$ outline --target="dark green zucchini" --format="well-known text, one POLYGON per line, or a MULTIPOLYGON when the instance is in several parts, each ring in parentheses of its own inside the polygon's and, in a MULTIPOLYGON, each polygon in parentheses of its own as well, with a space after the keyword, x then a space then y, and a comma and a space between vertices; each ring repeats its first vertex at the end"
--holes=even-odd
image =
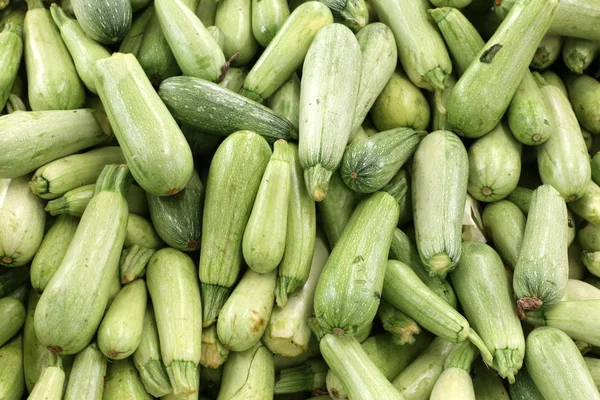
POLYGON ((108 44, 118 43, 124 37, 131 26, 132 20, 132 8, 130 0, 105 0, 101 1, 87 0, 71 0, 74 13, 81 26, 89 37, 101 43, 108 44))

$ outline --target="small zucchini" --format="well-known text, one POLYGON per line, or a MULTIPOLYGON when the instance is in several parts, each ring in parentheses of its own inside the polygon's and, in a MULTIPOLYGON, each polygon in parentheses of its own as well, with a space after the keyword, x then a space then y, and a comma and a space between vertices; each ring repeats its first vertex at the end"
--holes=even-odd
POLYGON ((102 400, 151 400, 152 396, 146 392, 139 375, 130 357, 120 360, 114 360, 108 363, 104 386, 104 390, 102 400))
POLYGON ((2 49, 0 59, 0 70, 3 71, 0 81, 0 110, 4 109, 11 93, 11 90, 16 80, 21 62, 23 51, 23 31, 24 13, 21 11, 13 11, 13 14, 18 15, 18 18, 12 18, 8 21, 3 20, 0 29, 0 49, 2 49))
POLYGON ((107 369, 107 359, 98 348, 97 343, 92 343, 76 355, 68 380, 65 391, 64 400, 77 400, 81 399, 98 400, 102 400, 104 389, 104 379, 107 369))
POLYGON ((214 25, 221 29, 225 36, 225 45, 223 51, 225 58, 231 61, 232 66, 243 66, 249 64, 253 59, 259 49, 259 45, 253 34, 252 27, 252 0, 220 0, 218 3, 215 18, 214 25))
POLYGON ((70 0, 76 17, 86 34, 92 39, 100 43, 107 44, 113 44, 121 41, 131 27, 132 21, 132 4, 130 0, 112 0, 100 2, 85 0, 70 0))
POLYGON ((446 359, 443 371, 435 383, 429 400, 475 400, 475 393, 472 380, 470 373, 473 360, 477 355, 475 347, 469 342, 464 342, 454 346, 450 351, 446 359))
POLYGON ((24 304, 19 299, 9 296, 0 298, 0 315, 2 315, 2 319, 0 322, 0 347, 1 347, 17 334, 24 324, 26 317, 26 310, 24 304))
POLYGON ((61 364, 56 366, 52 365, 43 369, 39 378, 29 396, 27 400, 61 400, 63 397, 63 392, 66 375, 61 364))
POLYGON ((299 124, 299 112, 300 90, 300 80, 297 74, 293 73, 289 79, 268 98, 268 105, 273 111, 291 122, 295 129, 298 130, 299 124))
POLYGON ((572 37, 568 37, 565 41, 562 51, 562 55, 563 61, 569 70, 577 74, 582 74, 590 66, 594 59, 600 52, 600 44, 598 41, 572 37))
POLYGON ((514 204, 507 200, 501 200, 487 205, 483 212, 483 224, 485 229, 499 254, 507 265, 513 270, 516 266, 520 252, 526 225, 526 218, 522 211, 514 204))
POLYGON ((20 400, 25 392, 23 368, 23 344, 22 335, 18 335, 0 348, 0 398, 7 400, 20 400))
POLYGON ((596 300, 600 300, 600 290, 594 286, 586 282, 580 280, 569 278, 566 288, 565 296, 563 301, 575 301, 596 300))
POLYGON ((584 75, 579 76, 572 74, 568 74, 565 79, 571 103, 579 122, 583 127, 595 135, 600 134, 600 112, 597 108, 597 105, 600 101, 600 82, 590 76, 584 75))
POLYGON ((158 249, 164 246, 164 244, 154 229, 152 223, 148 220, 134 214, 129 214, 127 221, 126 235, 124 245, 126 247, 131 247, 135 245, 147 248, 158 249))
POLYGON ((543 38, 538 46, 535 54, 530 64, 530 68, 541 70, 548 68, 556 61, 561 54, 562 47, 565 40, 564 36, 546 34, 543 38))
POLYGON ((252 30, 254 37, 260 45, 266 48, 276 35, 290 15, 290 11, 287 1, 283 0, 272 0, 268 1, 256 0, 252 0, 252 7, 251 11, 252 23, 252 30))
POLYGON ((459 9, 464 8, 468 6, 472 3, 473 0, 433 0, 431 3, 437 7, 453 7, 459 9))

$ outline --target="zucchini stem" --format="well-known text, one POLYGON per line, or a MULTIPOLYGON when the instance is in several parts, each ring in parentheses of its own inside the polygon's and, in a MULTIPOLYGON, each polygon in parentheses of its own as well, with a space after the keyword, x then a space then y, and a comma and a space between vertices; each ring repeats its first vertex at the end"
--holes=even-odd
POLYGON ((480 350, 483 360, 490 366, 493 362, 493 357, 490 351, 485 344, 481 338, 474 330, 470 328, 469 330, 468 339, 480 350))

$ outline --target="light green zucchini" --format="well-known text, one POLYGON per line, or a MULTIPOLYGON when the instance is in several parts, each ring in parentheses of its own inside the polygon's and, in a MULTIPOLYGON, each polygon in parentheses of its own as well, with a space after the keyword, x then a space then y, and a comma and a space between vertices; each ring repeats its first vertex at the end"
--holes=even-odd
POLYGON ((129 214, 127 221, 126 236, 124 244, 127 248, 136 245, 147 248, 158 249, 164 246, 164 244, 156 232, 151 222, 144 218, 134 214, 129 214))
POLYGON ((219 340, 216 325, 212 325, 211 327, 203 328, 202 335, 202 348, 200 364, 202 369, 219 369, 227 361, 230 350, 225 347, 219 340))
POLYGON ((290 10, 286 0, 274 0, 268 1, 256 0, 252 0, 251 19, 252 17, 252 30, 254 37, 262 47, 267 47, 276 35, 290 15, 290 10))
POLYGON ((514 270, 513 286, 517 300, 517 312, 522 320, 525 316, 524 311, 533 310, 559 302, 563 296, 568 278, 567 210, 564 201, 553 187, 549 185, 542 185, 533 192, 522 244, 518 260, 514 270))
POLYGON ((143 12, 139 14, 133 19, 131 27, 122 41, 119 48, 119 52, 124 53, 131 53, 137 56, 147 27, 154 13, 154 6, 150 4, 143 12))
POLYGON ((580 223, 577 237, 578 241, 582 249, 591 252, 600 251, 600 226, 592 224, 585 220, 580 223))
POLYGON ((472 380, 470 374, 471 367, 473 360, 477 355, 475 346, 468 342, 464 342, 454 346, 450 351, 446 359, 443 371, 435 383, 430 396, 430 400, 475 400, 475 394, 472 380))
POLYGON ((22 57, 23 51, 23 31, 24 13, 17 11, 12 13, 19 15, 15 18, 6 17, 7 21, 3 20, 0 29, 0 49, 2 49, 2 54, 0 57, 0 70, 4 72, 0 78, 0 111, 5 107, 11 93, 11 90, 16 80, 22 57))
POLYGON ((558 0, 534 0, 517 3, 492 37, 479 52, 457 83, 451 94, 447 104, 449 124, 466 137, 479 137, 491 131, 499 122, 509 105, 525 73, 539 43, 545 34, 557 8, 558 0))
POLYGON ((102 400, 151 400, 152 396, 146 392, 143 385, 130 357, 120 360, 114 360, 108 364, 105 380, 105 384, 102 400))
POLYGON ((206 28, 207 30, 213 38, 221 50, 222 49, 223 49, 225 45, 225 36, 222 30, 216 26, 212 25, 214 26, 209 26, 206 28))
POLYGON ((551 66, 558 58, 561 54, 562 47, 565 40, 563 36, 557 35, 552 35, 546 34, 543 38, 538 46, 535 54, 530 64, 530 67, 535 69, 542 70, 551 66))
POLYGON ((252 61, 258 50, 259 45, 253 34, 252 27, 252 0, 220 0, 218 3, 215 18, 214 25, 220 28, 225 35, 225 45, 223 51, 225 58, 231 61, 232 66, 243 66, 248 64, 252 61))
POLYGON ((580 280, 570 278, 567 283, 565 295, 563 301, 575 301, 596 300, 600 300, 600 290, 594 286, 590 284, 580 280))
POLYGON ((570 209, 577 215, 593 224, 600 225, 600 187, 592 181, 590 181, 585 189, 581 198, 572 202, 568 203, 570 209))
POLYGON ((197 281, 196 272, 192 259, 184 253, 171 248, 166 248, 156 252, 148 264, 146 275, 148 289, 154 308, 160 341, 162 360, 166 368, 175 396, 189 396, 198 391, 199 383, 199 364, 201 353, 202 309, 199 286, 197 281))
POLYGON ((437 7, 453 7, 459 9, 464 8, 468 6, 472 3, 473 0, 433 0, 431 3, 437 7))
POLYGON ((596 152, 596 153, 592 155, 591 166, 592 175, 592 179, 597 185, 599 181, 600 183, 600 152, 596 152))
POLYGON ((377 192, 362 201, 353 213, 340 238, 329 257, 317 284, 314 300, 315 315, 322 330, 328 333, 332 332, 337 335, 354 335, 373 320, 377 312, 382 290, 387 258, 393 234, 399 215, 399 208, 393 197, 383 192, 377 192))
POLYGON ((562 55, 563 61, 569 70, 580 75, 590 66, 594 59, 600 52, 600 44, 598 41, 579 38, 568 37, 565 41, 562 51, 562 55))
POLYGON ((303 68, 303 78, 301 82, 300 111, 300 131, 299 148, 300 162, 304 170, 305 181, 309 192, 316 201, 322 201, 327 195, 327 191, 332 174, 339 166, 351 132, 360 81, 361 56, 359 44, 350 30, 341 24, 331 24, 321 29, 314 39, 307 53, 303 68), (333 43, 337 44, 332 48, 333 43))
POLYGON ((98 400, 102 400, 104 388, 104 378, 106 374, 107 366, 107 358, 100 352, 96 343, 92 343, 76 355, 68 380, 65 391, 64 400, 76 400, 81 399, 98 400))
POLYGON ((539 172, 542 182, 553 186, 567 202, 571 202, 583 196, 586 186, 591 180, 591 170, 589 156, 575 115, 567 97, 562 94, 559 89, 553 86, 548 85, 541 88, 543 94, 551 113, 555 130, 551 136, 543 145, 538 147, 537 159, 539 172))
POLYGON ((25 392, 24 378, 23 373, 23 357, 22 334, 14 338, 0 348, 0 398, 7 400, 20 400, 25 392))
POLYGON ((99 326, 107 304, 112 277, 117 273, 120 252, 125 239, 127 218, 127 206, 125 196, 131 183, 131 176, 127 166, 109 165, 103 170, 96 187, 96 193, 83 215, 67 251, 58 269, 44 290, 37 307, 35 317, 35 331, 41 343, 49 347, 51 351, 62 354, 74 354, 82 350, 91 340, 99 326))
POLYGON ((507 265, 513 270, 516 266, 520 252, 526 225, 526 217, 516 205, 506 199, 488 204, 483 211, 483 222, 485 229, 499 254, 507 265))
POLYGON ((382 299, 378 311, 378 316, 382 323, 384 330, 392 334, 399 344, 411 344, 415 342, 415 338, 422 330, 415 320, 404 313, 396 309, 386 301, 382 299))
POLYGON ((582 249, 578 242, 579 241, 575 241, 569 246, 568 251, 569 275, 569 279, 584 279, 588 275, 588 271, 582 260, 582 249))
POLYGON ((537 387, 546 400, 556 400, 566 398, 600 399, 600 395, 595 385, 583 358, 572 340, 563 332, 557 329, 549 327, 541 327, 532 331, 527 338, 526 347, 526 363, 527 369, 537 387))
POLYGON ((201 254, 199 272, 202 290, 202 302, 204 307, 203 322, 205 327, 213 325, 231 289, 237 281, 243 259, 242 248, 242 239, 261 180, 271 155, 271 151, 266 141, 257 134, 249 131, 239 131, 228 137, 218 148, 212 160, 208 175, 203 215, 201 254))
POLYGON ((276 395, 297 393, 302 392, 321 393, 326 392, 326 376, 329 369, 323 358, 320 357, 308 360, 300 366, 283 369, 278 372, 274 388, 274 392, 276 395))
POLYGON ((59 197, 72 189, 89 184, 95 183, 98 177, 106 165, 111 164, 123 164, 126 162, 120 147, 118 146, 108 146, 99 148, 80 154, 74 154, 51 162, 37 169, 33 176, 29 185, 33 193, 44 199, 54 199, 59 197))
POLYGON ((130 0, 113 0, 101 2, 97 2, 86 0, 71 0, 74 13, 81 26, 87 35, 92 39, 98 42, 106 44, 112 44, 121 41, 131 27, 132 21, 132 5, 130 0))
POLYGON ((202 22, 205 27, 214 26, 215 15, 218 3, 211 0, 200 0, 196 8, 195 12, 202 22))
POLYGON ((63 390, 66 377, 65 372, 63 369, 62 365, 58 366, 49 366, 43 369, 38 381, 36 383, 27 400, 61 400, 63 396, 63 390))
POLYGON ((530 376, 525 367, 523 367, 519 372, 519 373, 516 377, 516 383, 509 385, 509 390, 511 400, 544 400, 544 398, 530 376))
POLYGON ((426 136, 421 142, 413 158, 412 175, 412 197, 417 246, 422 261, 429 273, 439 275, 443 277, 456 265, 460 258, 460 247, 463 217, 466 198, 468 178, 468 157, 466 149, 458 137, 449 131, 435 131, 426 136))
POLYGON ((258 273, 249 269, 244 274, 223 306, 217 324, 217 331, 218 337, 224 347, 236 352, 248 351, 260 341, 270 317, 273 306, 276 281, 276 270, 263 273, 258 273))
POLYGON ((600 112, 596 107, 600 99, 600 82, 590 76, 584 75, 578 76, 574 74, 568 74, 565 78, 570 100, 578 120, 581 125, 595 135, 600 134, 600 112))
POLYGON ((350 28, 353 32, 357 32, 367 25, 369 22, 369 11, 366 0, 319 0, 327 6, 331 10, 336 21, 341 23, 350 28))
POLYGON ((24 324, 26 317, 26 310, 24 304, 19 299, 8 296, 6 297, 0 298, 0 315, 2 315, 2 319, 0 322, 0 347, 1 347, 17 334, 24 324))
POLYGON ((268 98, 268 105, 273 111, 291 122, 295 129, 299 130, 299 113, 300 91, 300 80, 297 74, 293 73, 289 79, 268 98))
POLYGON ((303 352, 297 356, 292 357, 288 357, 278 354, 274 354, 273 358, 276 372, 281 370, 281 369, 295 366, 299 366, 309 359, 314 358, 320 355, 319 344, 316 336, 311 334, 309 344, 307 350, 303 352))
POLYGON ((315 1, 309 1, 304 3, 291 13, 267 47, 253 66, 245 80, 241 94, 258 102, 262 102, 273 94, 277 89, 281 87, 292 74, 301 67, 310 46, 318 31, 325 26, 333 23, 333 17, 329 8, 321 2, 315 1))
POLYGON ((532 196, 533 194, 533 190, 529 188, 518 186, 511 193, 507 198, 510 201, 520 209, 524 215, 528 214, 532 196))
POLYGON ((600 362, 597 358, 585 357, 584 356, 584 360, 586 364, 586 365, 589 370, 593 380, 596 385, 597 389, 600 385, 600 362))
POLYGON ((13 93, 11 93, 8 97, 8 99, 6 103, 6 114, 10 114, 16 111, 27 111, 27 108, 23 101, 17 96, 13 93))
POLYGON ((539 83, 541 80, 539 79, 540 75, 546 83, 558 87, 562 91, 564 95, 568 97, 568 93, 565 85, 561 78, 554 72, 550 70, 547 70, 539 74, 536 71, 533 75, 539 83))
POLYGON ((587 269, 592 275, 596 276, 600 276, 600 252, 588 252, 584 250, 581 254, 581 258, 583 263, 587 269))
POLYGON ((110 53, 101 45, 86 35, 80 24, 77 20, 70 18, 60 6, 54 4, 50 7, 50 11, 55 24, 59 28, 62 39, 71 56, 78 75, 81 79, 88 90, 97 95, 94 78, 95 64, 99 59, 110 57, 110 53))

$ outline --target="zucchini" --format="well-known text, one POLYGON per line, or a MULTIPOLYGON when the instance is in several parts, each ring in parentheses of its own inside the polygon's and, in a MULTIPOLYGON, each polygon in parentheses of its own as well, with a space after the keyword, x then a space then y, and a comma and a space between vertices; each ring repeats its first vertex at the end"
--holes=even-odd
POLYGON ((351 31, 341 24, 330 24, 321 29, 315 37, 307 53, 303 68, 303 78, 301 82, 300 109, 300 127, 299 150, 300 162, 304 170, 305 183, 311 196, 317 201, 325 199, 332 174, 339 166, 347 143, 351 133, 360 80, 361 64, 360 46, 351 31))
POLYGON ((437 7, 453 7, 459 9, 464 8, 470 5, 473 0, 432 0, 432 4, 437 7))
POLYGON ((170 246, 182 251, 194 251, 199 249, 202 230, 202 207, 204 199, 204 186, 196 171, 194 170, 191 179, 185 189, 181 192, 172 196, 164 197, 151 194, 146 194, 153 225, 161 239, 170 246))
POLYGON ((65 391, 64 400, 76 400, 81 399, 98 400, 102 400, 104 388, 104 378, 106 374, 107 366, 107 358, 100 352, 96 343, 92 343, 76 355, 68 380, 65 391))
POLYGON ((290 150, 285 140, 278 140, 274 145, 274 149, 262 178, 244 233, 242 244, 242 249, 245 262, 255 273, 262 274, 275 270, 282 260, 286 245, 286 238, 291 186, 290 150))
POLYGON ((510 285, 510 281, 507 276, 502 261, 496 252, 488 245, 478 242, 463 242, 461 259, 457 267, 450 275, 451 281, 464 312, 469 322, 477 331, 494 357, 490 366, 499 372, 500 377, 508 379, 509 383, 514 383, 516 374, 522 366, 525 353, 525 340, 520 322, 513 301, 510 285))
POLYGON ((580 223, 577 237, 582 249, 591 252, 600 251, 600 226, 592 224, 585 220, 580 223))
POLYGON ((587 269, 591 274, 596 276, 600 276, 600 252, 588 252, 584 250, 581 254, 581 258, 583 263, 587 269))
POLYGON ((223 140, 224 136, 209 134, 188 125, 183 124, 181 128, 183 133, 186 138, 194 156, 195 157, 199 157, 208 154, 213 154, 216 149, 223 140))
POLYGON ((177 124, 150 84, 136 58, 130 54, 115 53, 109 58, 98 61, 96 65, 97 72, 96 85, 101 98, 132 174, 136 181, 145 191, 161 196, 176 194, 184 188, 191 178, 193 170, 193 160, 191 150, 177 124), (154 144, 160 143, 161 151, 150 151, 154 144))
POLYGON ((274 0, 268 1, 252 0, 251 19, 252 17, 252 30, 254 37, 262 47, 267 47, 290 15, 289 7, 286 0, 274 0))
POLYGON ((585 75, 577 76, 573 74, 568 74, 565 80, 568 90, 570 100, 574 111, 580 124, 587 129, 593 134, 600 134, 600 112, 596 107, 600 99, 600 82, 589 76, 585 75))
POLYGON ((521 171, 521 144, 515 138, 505 123, 500 122, 491 132, 476 140, 468 150, 469 161, 469 179, 467 189, 469 194, 477 200, 484 202, 492 202, 500 200, 508 196, 517 186, 521 171))
POLYGON ((582 356, 573 341, 563 332, 558 329, 547 327, 542 327, 533 330, 527 338, 526 347, 526 363, 527 369, 537 387, 546 400, 554 400, 570 398, 600 399, 600 395, 582 356))
POLYGON ((197 6, 195 10, 196 15, 199 17, 205 27, 214 26, 214 21, 217 7, 218 3, 211 0, 199 0, 197 6))
POLYGON ((465 137, 479 137, 491 131, 500 121, 526 72, 537 47, 547 30, 557 8, 558 0, 534 0, 517 3, 492 37, 479 52, 472 63, 461 77, 450 95, 447 105, 448 113, 448 122, 465 137))
POLYGON ((594 59, 600 52, 600 43, 594 40, 568 37, 565 42, 562 52, 563 61, 569 70, 578 74, 582 74, 590 66, 594 59))
POLYGON ((120 360, 115 360, 108 364, 104 386, 103 399, 120 400, 151 400, 152 398, 145 390, 142 384, 138 373, 134 366, 130 357, 120 360))
POLYGON ((252 0, 220 0, 218 3, 215 18, 214 25, 221 29, 225 36, 225 45, 223 49, 224 55, 226 59, 230 60, 233 66, 243 66, 249 64, 253 59, 258 50, 259 46, 253 34, 251 13, 252 5, 252 0))
POLYGON ((384 330, 392 334, 399 344, 412 344, 416 341, 415 336, 421 333, 421 329, 417 322, 404 313, 396 309, 384 300, 381 300, 377 314, 382 323, 384 330))
POLYGON ((574 241, 568 248, 569 275, 569 279, 583 279, 588 275, 588 271, 582 260, 582 249, 578 242, 574 241))
POLYGON ((289 140, 297 137, 297 132, 291 123, 266 107, 218 85, 198 78, 188 77, 173 77, 164 81, 159 88, 159 95, 177 121, 190 125, 202 131, 216 135, 226 136, 240 130, 250 130, 258 133, 271 142, 281 139, 289 140), (211 109, 210 113, 205 111, 211 109))
POLYGON ((525 316, 524 311, 533 310, 556 303, 563 297, 568 278, 567 211, 564 201, 553 187, 549 185, 542 185, 533 192, 522 244, 518 260, 514 270, 513 286, 517 300, 517 312, 522 320, 525 316))
POLYGON ((547 70, 540 74, 536 72, 533 74, 536 79, 536 81, 549 84, 558 87, 562 91, 564 95, 568 97, 567 88, 562 80, 557 74, 550 70, 547 70))
POLYGON ((239 131, 228 137, 218 148, 212 160, 208 175, 203 215, 201 250, 199 273, 202 290, 203 318, 204 328, 214 323, 231 289, 237 281, 243 259, 242 248, 242 239, 261 180, 271 155, 271 151, 266 141, 257 134, 249 131, 239 131), (243 191, 238 188, 244 187, 243 191))
POLYGON ((387 258, 393 234, 399 215, 399 208, 393 197, 382 191, 371 195, 360 203, 352 215, 338 242, 333 248, 317 284, 314 300, 315 315, 320 328, 327 333, 331 332, 337 335, 354 335, 372 321, 376 315, 380 300, 387 258))
POLYGON ((33 193, 44 199, 54 199, 59 197, 72 189, 89 184, 95 183, 98 177, 106 165, 111 164, 125 164, 125 159, 120 147, 116 146, 108 146, 95 149, 82 154, 75 154, 55 160, 37 169, 31 180, 29 185, 33 193))
POLYGON ((43 369, 38 381, 36 383, 27 400, 61 400, 63 396, 63 390, 66 377, 65 372, 61 364, 57 366, 49 366, 43 369))
POLYGON ((0 323, 0 347, 1 347, 17 334, 24 324, 26 316, 26 310, 24 304, 19 299, 9 296, 0 298, 0 315, 2 315, 2 319, 0 323))
POLYGON ((381 190, 393 196, 400 207, 400 217, 397 225, 401 227, 405 226, 407 223, 412 222, 413 215, 412 214, 412 200, 410 186, 410 177, 405 168, 401 168, 388 183, 381 190))
POLYGON ((300 80, 297 74, 293 73, 289 79, 268 98, 268 105, 273 111, 291 122, 295 129, 298 130, 299 124, 299 111, 300 89, 300 80))
POLYGON ((460 258, 460 248, 462 229, 462 223, 466 199, 468 178, 468 157, 466 149, 458 137, 449 131, 434 131, 425 137, 421 142, 413 158, 412 173, 412 198, 417 247, 422 261, 429 273, 439 275, 443 277, 456 265, 460 258))
POLYGON ((223 52, 213 37, 193 11, 183 2, 176 0, 157 0, 154 4, 156 13, 164 35, 183 74, 205 79, 214 82, 218 80, 227 71, 222 69, 226 61, 223 52))
POLYGON ((585 357, 584 356, 584 360, 586 364, 586 365, 589 370, 593 380, 596 385, 596 386, 600 391, 599 385, 600 387, 600 362, 597 358, 585 357))
POLYGON ((123 249, 119 263, 119 283, 126 284, 136 279, 145 275, 145 269, 149 261, 157 249, 149 248, 134 244, 133 246, 123 249))
POLYGON ((248 268, 223 306, 217 324, 217 330, 218 338, 225 348, 237 352, 249 350, 257 344, 263 335, 273 307, 276 281, 276 271, 271 271, 260 274, 248 268))
POLYGON ((599 181, 600 183, 600 152, 596 152, 598 153, 593 154, 591 164, 592 178, 594 182, 594 183, 598 184, 599 181))
POLYGON ((475 347, 469 342, 464 342, 453 347, 450 351, 446 359, 443 371, 435 383, 430 396, 430 400, 475 400, 475 394, 472 380, 470 374, 471 366, 474 358, 477 356, 475 347))
POLYGON ((161 355, 175 395, 182 397, 191 395, 198 391, 199 383, 199 363, 201 354, 202 306, 195 268, 192 259, 184 253, 171 248, 166 248, 156 252, 148 264, 146 275, 148 289, 154 308, 160 341, 161 355))
POLYGON ((139 14, 133 19, 131 27, 127 32, 120 45, 119 50, 120 53, 131 53, 137 56, 139 52, 146 28, 154 13, 154 6, 150 4, 143 12, 139 14))
POLYGON ((585 190, 582 197, 568 204, 570 209, 577 215, 593 224, 600 225, 600 187, 592 181, 590 181, 585 190))
POLYGON ((95 64, 100 59, 110 57, 110 53, 101 45, 86 35, 80 24, 77 20, 70 18, 60 6, 54 4, 50 6, 50 11, 55 24, 59 28, 62 39, 71 56, 78 75, 81 79, 88 90, 97 95, 94 78, 95 64))
POLYGON ((151 1, 152 0, 130 0, 131 2, 132 10, 134 13, 144 9, 148 6, 151 1))
POLYGON ((514 400, 545 400, 524 366, 519 372, 519 373, 516 377, 516 382, 509 386, 510 399, 514 400))
POLYGON ((17 11, 12 13, 19 14, 17 18, 12 18, 0 27, 0 49, 2 49, 0 59, 0 70, 3 71, 0 81, 0 112, 5 106, 11 93, 11 90, 16 80, 21 62, 23 51, 23 24, 24 16, 23 12, 17 11))
POLYGON ((104 44, 113 44, 121 41, 131 27, 132 19, 132 4, 130 0, 114 0, 99 2, 84 0, 70 0, 76 17, 84 31, 91 39, 104 44))
MULTIPOLYGON (((200 373, 201 377, 201 387, 205 389, 204 392, 209 395, 214 399, 216 399, 220 389, 222 381, 224 366, 216 369, 208 368, 202 368, 200 373)), ((164 397, 163 396, 163 400, 177 400, 178 398, 171 393, 164 397)), ((196 398, 200 400, 208 400, 204 397, 197 397, 193 395, 187 398, 190 400, 196 400, 196 398)))
POLYGON ((30 270, 28 266, 25 266, 20 268, 0 267, 0 298, 8 295, 14 290, 29 280, 30 270))
POLYGON ((7 400, 20 400, 25 392, 23 372, 23 356, 22 335, 18 335, 9 342, 0 348, 0 398, 7 400))
POLYGON ((147 248, 158 249, 164 246, 164 244, 154 229, 152 223, 148 220, 134 214, 129 214, 127 221, 126 235, 124 245, 126 247, 131 247, 135 245, 147 248))
POLYGON ((127 206, 125 196, 131 183, 131 177, 127 166, 107 165, 98 179, 95 194, 83 215, 67 251, 58 269, 46 287, 38 303, 34 320, 35 330, 40 342, 56 353, 65 354, 76 354, 88 345, 99 326, 107 304, 111 280, 117 273, 120 252, 125 239, 127 218, 127 206))
POLYGON ((25 17, 23 32, 24 36, 24 55, 28 84, 28 97, 32 111, 55 110, 68 110, 81 108, 85 100, 85 89, 78 75, 70 55, 51 16, 50 11, 44 8, 41 0, 28 0, 28 10, 25 17))
POLYGON ((377 130, 384 131, 400 127, 409 127, 415 130, 423 130, 428 127, 430 120, 430 110, 427 100, 419 88, 414 85, 402 72, 398 70, 393 73, 383 89, 375 101, 370 111, 370 116, 377 130))
POLYGON ((21 267, 31 261, 35 255, 43 239, 46 219, 42 201, 29 190, 28 184, 29 176, 24 176, 9 180, 0 180, 0 266, 21 267))
POLYGON ((583 139, 577 119, 566 96, 561 93, 559 88, 548 85, 541 88, 542 92, 551 112, 555 130, 551 136, 543 145, 538 147, 537 159, 539 172, 542 182, 553 186, 567 202, 571 202, 583 196, 586 187, 591 180, 591 170, 588 152, 583 139))
POLYGON ((524 215, 527 215, 529 211, 531 200, 533 194, 533 190, 522 186, 517 186, 511 193, 507 198, 510 201, 520 209, 524 215))
POLYGON ((208 328, 203 328, 202 335, 202 350, 200 363, 202 367, 200 368, 219 369, 227 361, 230 351, 219 341, 216 324, 208 328))
MULTIPOLYGON (((447 121, 447 114, 442 114, 435 106, 435 93, 431 93, 429 97, 430 108, 431 108, 433 113, 431 130, 445 130, 452 131, 452 128, 447 121)), ((448 87, 441 91, 441 100, 444 105, 447 101, 451 92, 457 81, 453 74, 448 76, 447 83, 448 87)))
POLYGON ((483 222, 485 229, 499 254, 507 265, 513 270, 516 266, 520 252, 526 225, 526 217, 516 205, 507 200, 501 200, 487 205, 483 212, 483 222))
POLYGON ((321 393, 326 391, 326 378, 328 367, 324 360, 320 357, 308 360, 300 366, 282 369, 278 374, 273 391, 277 395, 301 392, 321 393))
POLYGON ((475 360, 472 370, 473 380, 473 385, 475 392, 476 399, 480 400, 511 400, 507 391, 505 388, 503 380, 498 376, 494 370, 489 368, 482 360, 475 360))
POLYGON ((558 58, 561 54, 561 52, 565 38, 559 35, 551 35, 547 34, 542 39, 530 64, 530 68, 541 70, 545 69, 552 65, 558 58))
MULTIPOLYGON (((277 304, 281 307, 285 306, 289 294, 302 287, 309 277, 315 244, 316 230, 316 212, 315 203, 309 194, 304 183, 302 168, 299 161, 297 145, 288 143, 288 157, 290 161, 291 179, 289 202, 287 213, 287 224, 284 253, 278 268, 276 294, 277 304)), ((269 231, 269 235, 273 235, 273 231, 269 231)))
POLYGON ((596 300, 600 300, 600 290, 594 286, 590 284, 583 281, 570 278, 567 283, 565 295, 563 301, 575 301, 596 300))
POLYGON ((225 36, 222 30, 219 28, 215 26, 210 26, 206 28, 221 50, 222 49, 223 49, 225 45, 225 36))

